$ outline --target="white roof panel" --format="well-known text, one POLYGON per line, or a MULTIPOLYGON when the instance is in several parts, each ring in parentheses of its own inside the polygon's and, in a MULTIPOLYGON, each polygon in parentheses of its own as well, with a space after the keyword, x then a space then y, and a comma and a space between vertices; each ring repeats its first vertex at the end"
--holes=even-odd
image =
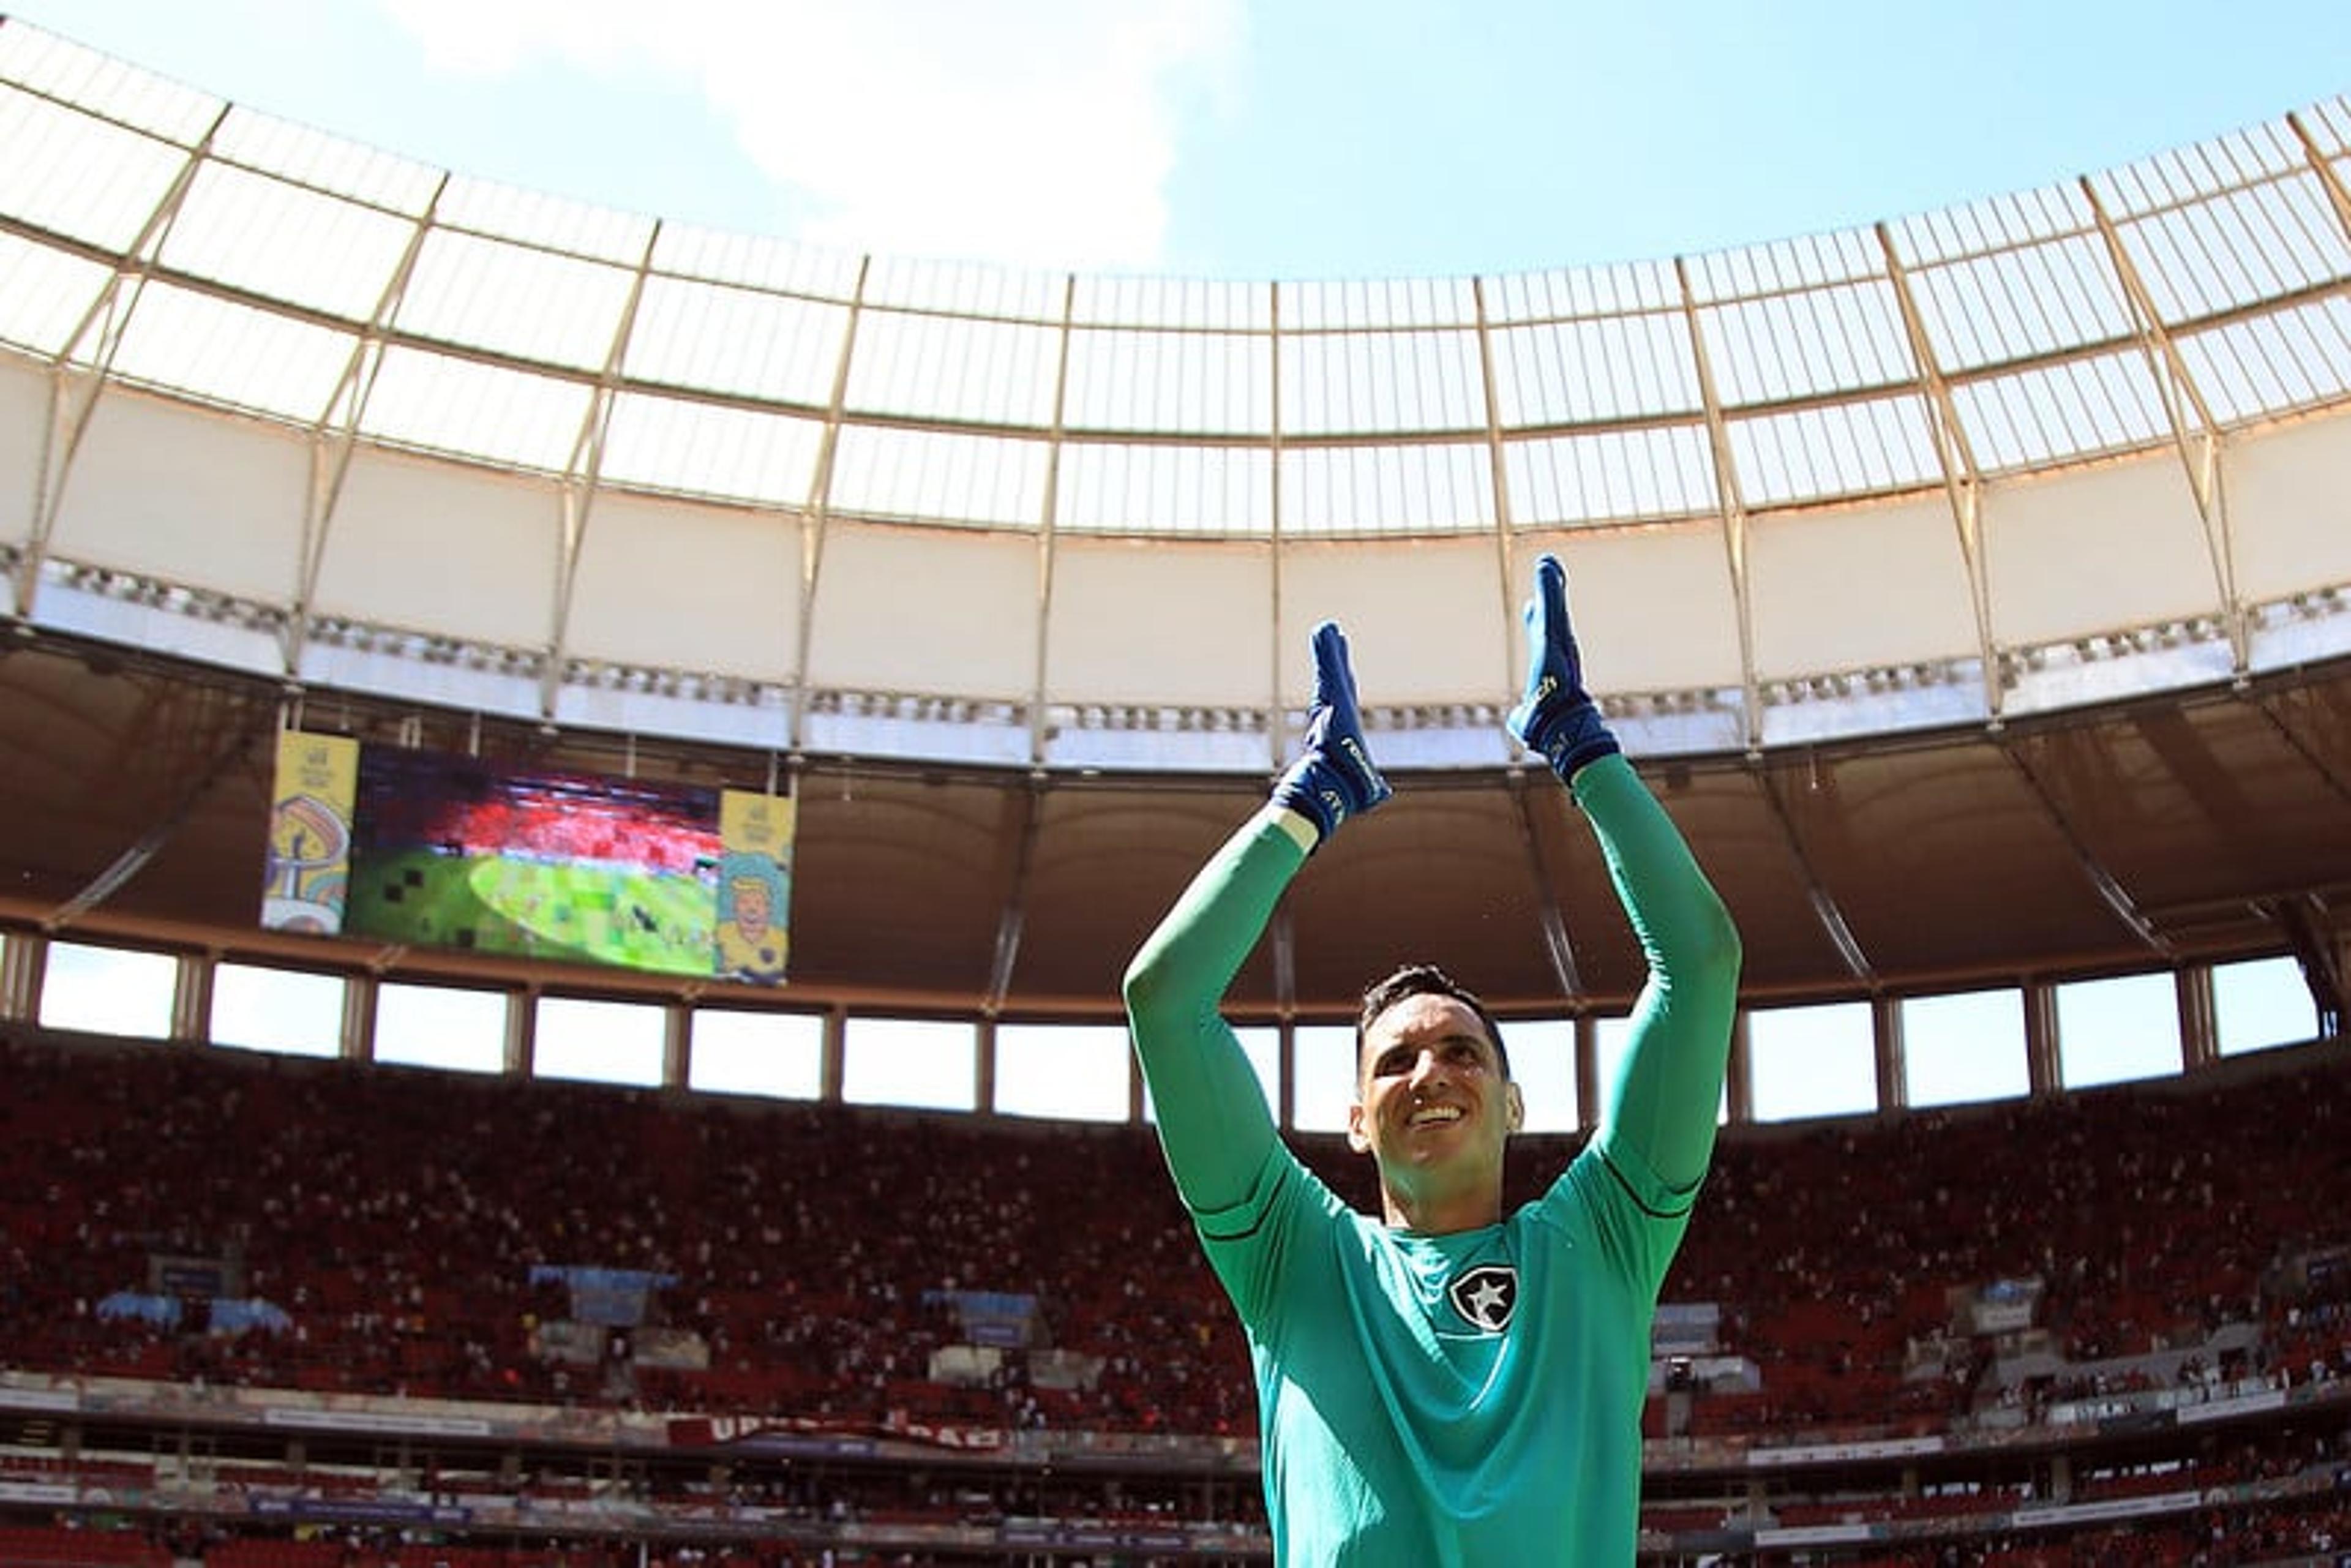
POLYGON ((1072 430, 1267 435, 1272 428, 1272 340, 1269 334, 1201 330, 1186 332, 1081 329, 1071 332, 1062 423, 1072 430))
POLYGON ((1057 491, 1057 527, 1072 531, 1207 536, 1264 536, 1270 531, 1273 495, 1271 450, 1267 447, 1219 447, 1171 444, 1131 444, 1071 442, 1061 447, 1057 491))
POLYGON ((395 345, 385 351, 360 422, 360 434, 389 444, 477 458, 536 472, 565 472, 578 444, 590 402, 591 389, 583 383, 518 374, 501 367, 395 345))
POLYGON ((2169 436, 2170 427, 2144 352, 2135 346, 2114 353, 2025 371, 1953 387, 1953 400, 1980 470, 1989 473, 2046 467, 2069 460, 2140 448, 2169 436))
POLYGON ((1072 280, 1071 319, 1080 325, 1134 329, 1173 328, 1202 331, 1260 331, 1271 329, 1276 287, 1266 284, 1196 278, 1173 278, 1129 276, 1080 277, 1072 280))
POLYGON ((625 391, 616 394, 607 429, 600 477, 606 484, 754 504, 799 507, 810 501, 823 427, 816 419, 625 391))
POLYGON ((78 327, 114 274, 109 268, 68 251, 26 240, 0 231, 0 342, 38 355, 50 358, 63 352, 78 327))
POLYGON ((729 233, 664 220, 652 247, 655 272, 845 303, 855 297, 863 259, 852 253, 803 245, 769 236, 729 233))
POLYGON ((812 302, 801 297, 658 275, 646 279, 622 367, 630 380, 822 408, 827 405, 849 329, 850 310, 841 305, 812 302))
POLYGON ((214 157, 260 174, 410 218, 423 217, 430 209, 447 175, 441 170, 398 155, 247 109, 233 109, 214 132, 210 150, 214 157))
POLYGON ((2351 396, 2351 300, 2338 294, 2291 310, 2268 312, 2259 317, 2181 336, 2177 343, 2189 374, 2216 422, 2223 425, 2240 423, 2351 396))
POLYGON ((225 108, 224 100, 0 15, 0 79, 16 83, 45 96, 73 102, 89 113, 186 148, 194 146, 225 108))
POLYGON ((633 267, 643 259, 653 236, 654 219, 478 178, 452 174, 442 191, 434 212, 437 224, 544 250, 633 267))
POLYGON ((1436 534, 1491 530, 1494 526, 1494 496, 1487 446, 1477 441, 1442 444, 1391 443, 1364 446, 1287 448, 1281 455, 1280 529, 1285 535, 1350 536, 1436 534))
POLYGON ((407 219, 221 163, 209 161, 198 170, 168 231, 160 258, 164 267, 361 325, 371 319, 415 229, 407 219))
POLYGON ((1510 441, 1503 449, 1512 525, 1521 528, 1567 527, 1688 517, 1719 511, 1721 500, 1707 430, 1694 423, 1510 441))
POLYGON ((128 253, 188 162, 189 153, 171 142, 15 88, 0 85, 0 146, 8 150, 0 162, 0 214, 106 251, 128 253))
POLYGON ((151 278, 139 287, 112 366, 115 373, 146 385, 191 392, 207 401, 306 424, 322 418, 356 344, 355 336, 151 278))
POLYGON ((904 418, 1012 424, 1039 428, 1050 424, 1058 372, 1060 328, 989 319, 964 319, 869 308, 862 315, 844 401, 853 410, 904 418))
POLYGON ((1730 420, 1725 429, 1739 481, 1739 498, 1750 508, 1814 502, 1845 497, 1897 492, 1941 483, 1944 476, 1934 451, 1926 403, 1919 397, 1887 397, 1730 420))
POLYGON ((1494 364, 1498 423, 1507 429, 1568 425, 1687 413, 1701 408, 1702 400, 1685 315, 1677 309, 1511 327, 1489 333, 1494 364))
POLYGON ((612 350, 632 280, 631 273, 618 267, 437 228, 425 237, 393 319, 400 333, 514 358, 593 372, 602 369, 612 350))
POLYGON ((1043 518, 1048 446, 1044 441, 881 426, 848 425, 841 432, 828 500, 835 512, 876 518, 973 523, 986 526, 1035 528, 1043 518))
POLYGON ((1698 312, 1719 397, 1727 407, 1775 402, 1915 381, 1917 374, 1896 295, 1883 279, 1857 284, 1839 284, 1703 307, 1698 312))
POLYGON ((1488 425, 1477 337, 1462 330, 1426 329, 1335 332, 1281 337, 1280 419, 1284 435, 1353 434, 1484 429, 1488 425))

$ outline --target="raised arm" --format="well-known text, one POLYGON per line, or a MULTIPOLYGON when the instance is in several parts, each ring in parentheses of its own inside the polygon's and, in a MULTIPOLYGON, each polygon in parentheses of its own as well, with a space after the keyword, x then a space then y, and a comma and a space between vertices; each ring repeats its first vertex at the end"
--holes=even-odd
POLYGON ((1635 1161, 1667 1194, 1685 1194, 1698 1186, 1710 1161, 1735 1009, 1741 943, 1728 911, 1693 858, 1681 834, 1625 759, 1583 682, 1580 652, 1567 614, 1562 568, 1547 554, 1537 564, 1534 596, 1526 608, 1531 666, 1524 697, 1508 718, 1510 732, 1541 756, 1571 790, 1594 829, 1619 899, 1643 947, 1650 971, 1633 1014, 1630 1041, 1598 1138, 1610 1157, 1635 1161))
POLYGON ((1364 743, 1345 639, 1334 623, 1324 622, 1312 635, 1316 684, 1303 752, 1275 785, 1268 803, 1219 847, 1144 943, 1125 973, 1123 990, 1134 1047, 1155 1103, 1158 1131, 1180 1194, 1193 1210, 1208 1214, 1247 1198, 1277 1132, 1263 1094, 1238 1041, 1218 1010, 1228 987, 1265 928, 1281 893, 1310 854, 1350 816, 1370 810, 1391 793, 1364 743))

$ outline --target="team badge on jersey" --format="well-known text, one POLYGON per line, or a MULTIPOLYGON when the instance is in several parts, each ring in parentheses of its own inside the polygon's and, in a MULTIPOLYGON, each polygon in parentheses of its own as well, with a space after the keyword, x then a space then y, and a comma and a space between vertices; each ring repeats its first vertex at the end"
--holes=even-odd
POLYGON ((1486 1333, 1499 1333, 1509 1326, 1519 1291, 1516 1267, 1504 1264, 1484 1264, 1468 1270, 1455 1278, 1447 1286, 1447 1295, 1457 1312, 1468 1323, 1486 1333))

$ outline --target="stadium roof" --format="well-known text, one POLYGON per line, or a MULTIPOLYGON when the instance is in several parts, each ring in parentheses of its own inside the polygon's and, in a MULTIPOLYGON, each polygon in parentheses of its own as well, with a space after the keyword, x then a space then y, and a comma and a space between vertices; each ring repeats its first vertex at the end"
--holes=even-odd
POLYGON ((1260 1009, 1332 1007, 1401 954, 1437 956, 1507 1005, 1626 995, 1638 971, 1590 849, 1554 793, 1519 771, 1495 725, 1518 666, 1510 610, 1536 550, 1566 554, 1611 710, 1740 914, 1757 994, 1832 994, 2281 948, 2295 920, 2340 930, 2351 892, 2351 106, 2341 101, 2080 181, 1834 234, 1654 263, 1399 282, 1229 284, 898 262, 700 230, 484 183, 245 110, 14 22, 0 26, 0 547, 17 641, 0 666, 10 905, 32 918, 235 931, 252 919, 270 732, 296 721, 747 784, 789 778, 803 799, 794 970, 810 992, 1006 1009, 1104 1006, 1126 952, 1197 860, 1254 801, 1299 720, 1306 625, 1338 613, 1356 638, 1379 748, 1408 787, 1304 877, 1241 993, 1260 1009))
POLYGON ((2351 110, 2336 99, 2241 132, 2070 183, 1834 233, 1683 258, 1481 277, 1255 284, 1035 272, 872 257, 678 225, 473 180, 249 111, 13 22, 0 27, 0 123, 7 132, 0 339, 28 356, 355 439, 596 485, 742 504, 990 527, 1226 537, 1373 536, 1609 525, 1701 513, 1888 497, 2108 456, 2335 402, 2351 385, 2339 283, 2351 268, 2345 183, 2351 110))

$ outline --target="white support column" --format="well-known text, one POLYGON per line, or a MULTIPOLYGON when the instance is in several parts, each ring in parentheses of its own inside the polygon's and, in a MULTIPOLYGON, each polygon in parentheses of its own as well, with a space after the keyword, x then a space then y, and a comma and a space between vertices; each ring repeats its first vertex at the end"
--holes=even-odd
POLYGON ((216 953, 184 953, 174 956, 175 971, 171 1019, 171 1037, 175 1042, 195 1044, 209 1042, 211 1036, 211 1016, 216 953))
POLYGON ((1269 481, 1270 490, 1269 535, 1270 620, 1274 628, 1266 706, 1270 774, 1279 772, 1286 761, 1285 707, 1281 693, 1280 670, 1287 629, 1282 622, 1283 534, 1282 455, 1283 452, 1280 284, 1268 283, 1270 348, 1269 481))
POLYGON ((2173 971, 2180 1027, 2183 1073, 2192 1074, 2213 1066, 2220 1058, 2212 967, 2208 962, 2184 964, 2173 971))
POLYGON ((162 245, 229 110, 224 103, 75 327, 50 361, 51 406, 44 432, 29 537, 16 566, 15 612, 28 620, 33 612, 68 479, 99 397, 111 378, 112 364, 162 245))
POLYGON ((845 1072, 845 1043, 847 1011, 844 1006, 837 1004, 826 1010, 823 1019, 820 1076, 820 1101, 827 1105, 838 1105, 842 1099, 845 1072))
POLYGON ((691 995, 666 1000, 664 1005, 663 1063, 660 1082, 665 1092, 683 1093, 689 1086, 692 1064, 692 1043, 693 1003, 691 995))
POLYGON ((622 371, 661 233, 658 219, 651 228, 569 458, 560 486, 559 551, 550 613, 550 632, 540 678, 541 719, 552 721, 561 683, 580 554, 601 477, 601 466, 622 371))
POLYGON ((1277 1126, 1287 1132, 1294 1129, 1296 1110, 1297 1019, 1285 1010, 1278 1028, 1277 1071, 1278 1084, 1274 1108, 1277 1126))
POLYGON ((503 1060, 504 1071, 510 1077, 528 1079, 535 1072, 535 1051, 539 989, 536 983, 503 992, 506 1008, 506 1035, 503 1060))
POLYGON ((2023 985, 2024 1027, 2030 1095, 2035 1099, 2053 1098, 2064 1091, 2062 1051, 2054 986, 2044 980, 2032 979, 2023 985))
POLYGON ((372 1063, 375 1053, 375 1029, 381 987, 381 977, 372 970, 363 970, 347 977, 342 1015, 340 1055, 343 1060, 372 1063))
POLYGON ((43 933, 26 930, 10 930, 0 942, 0 1019, 35 1024, 38 1019, 49 938, 43 933))
POLYGON ((423 247, 434 230, 450 176, 444 172, 409 235, 400 258, 377 298, 368 323, 355 341, 336 386, 310 430, 310 483, 305 508, 295 599, 284 634, 284 665, 287 675, 298 675, 306 648, 325 550, 366 409, 381 368, 391 327, 414 273, 423 247))
POLYGON ((1739 642, 1745 744, 1750 755, 1760 754, 1761 743, 1761 701, 1755 663, 1752 600, 1748 570, 1748 517, 1722 410, 1685 258, 1677 256, 1674 261, 1687 336, 1700 393, 1715 473, 1719 509, 1734 601, 1739 642))
POLYGON ((1073 273, 1065 277, 1057 362, 1039 528, 1035 654, 1029 717, 1029 756, 1032 768, 1040 768, 1044 762, 1050 661, 1048 646, 1053 600, 1060 467, 1065 434, 1066 403, 1077 279, 1073 273))
POLYGON ((2233 673, 2241 680, 2250 669, 2250 633, 2236 582, 2235 555, 2220 473, 2220 438, 2211 412, 2091 179, 2085 174, 2077 182, 2137 325, 2142 354, 2160 396, 2202 525, 2212 570, 2219 612, 2231 645, 2233 673))
POLYGON ((810 486, 803 511, 799 619, 795 666, 790 674, 791 685, 789 744, 792 752, 799 752, 804 741, 813 621, 824 544, 831 480, 855 347, 872 263, 871 254, 862 256, 848 312, 810 486))
POLYGON ((1877 1104, 1881 1116, 1896 1116, 1907 1109, 1907 1046, 1902 1009, 1897 998, 1880 994, 1870 998, 1877 1104))
POLYGON ((1888 226, 1881 221, 1875 228, 1891 291, 1898 308, 1930 416, 1928 426, 1965 569, 1975 625, 1985 712, 1996 725, 2003 714, 2005 689, 1994 639, 1981 512, 1984 485, 1979 464, 1916 299, 1906 267, 1896 251, 1888 226))
POLYGON ((1573 1019, 1574 1077, 1578 1127, 1588 1131, 1597 1126, 1605 1092, 1599 1082, 1598 1057, 1598 1019, 1588 1012, 1579 1012, 1573 1019))
POLYGON ((1735 1014, 1726 1078, 1726 1118, 1731 1125, 1746 1125, 1753 1123, 1753 1071, 1750 1014, 1743 1007, 1735 1014))
MULTIPOLYGON (((1494 516, 1499 613, 1505 625, 1511 624, 1517 611, 1517 588, 1513 580, 1510 545, 1514 523, 1490 331, 1482 277, 1470 278, 1485 422, 1485 441, 1494 516)), ((1503 643, 1503 668, 1498 672, 1497 689, 1507 693, 1515 690, 1524 672, 1512 668, 1508 637, 1503 643)))

